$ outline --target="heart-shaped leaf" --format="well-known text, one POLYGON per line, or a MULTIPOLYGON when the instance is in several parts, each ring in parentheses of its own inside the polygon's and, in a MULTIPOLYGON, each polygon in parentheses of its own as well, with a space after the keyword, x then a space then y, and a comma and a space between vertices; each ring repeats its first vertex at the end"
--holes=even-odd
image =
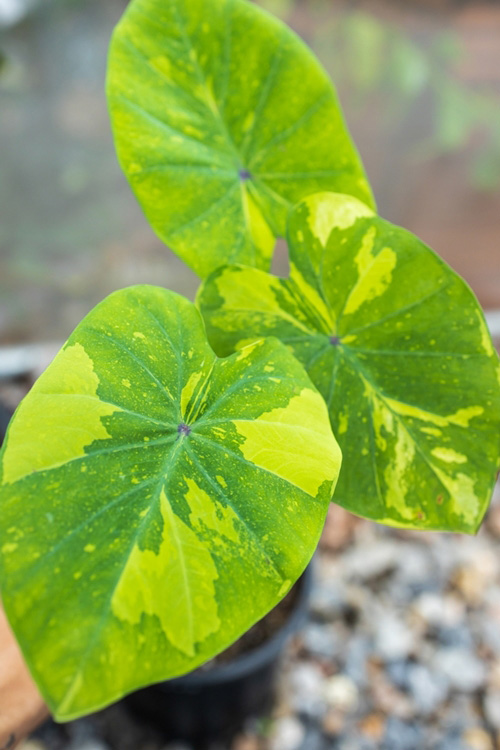
POLYGON ((0 515, 0 586, 6 611, 36 681, 57 719, 64 720, 95 710, 135 688, 189 671, 227 646, 279 601, 301 573, 315 550, 339 469, 340 452, 331 431, 326 407, 300 364, 278 340, 261 341, 222 361, 209 348, 200 314, 190 302, 161 288, 138 286, 112 294, 83 320, 52 364, 20 406, 9 429, 1 457, 0 515))
POLYGON ((373 201, 359 158, 348 135, 332 83, 311 52, 286 26, 246 0, 132 0, 114 33, 110 50, 107 91, 119 161, 154 231, 202 278, 223 263, 238 262, 268 270, 276 236, 285 233, 287 212, 294 203, 315 191, 332 190, 352 194, 371 205, 373 201))
POLYGON ((199 300, 211 343, 219 354, 226 354, 258 336, 277 335, 305 365, 309 375, 326 400, 332 425, 345 457, 334 501, 358 514, 380 522, 408 528, 476 531, 491 497, 499 455, 500 413, 500 369, 482 313, 472 291, 436 254, 408 232, 374 216, 365 205, 348 196, 326 194, 309 197, 291 215, 289 230, 291 276, 286 281, 246 267, 230 267, 217 270, 202 287, 199 300))

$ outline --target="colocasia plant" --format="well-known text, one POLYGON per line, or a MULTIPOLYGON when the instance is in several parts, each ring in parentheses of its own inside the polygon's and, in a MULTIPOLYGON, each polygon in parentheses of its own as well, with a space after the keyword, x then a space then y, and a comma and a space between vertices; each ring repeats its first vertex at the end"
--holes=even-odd
POLYGON ((155 232, 204 280, 195 306, 172 291, 140 285, 114 293, 88 314, 15 412, 1 456, 0 586, 5 609, 36 682, 56 718, 63 721, 93 711, 144 685, 186 673, 223 650, 286 595, 313 555, 331 499, 363 517, 403 528, 476 532, 488 505, 498 464, 500 423, 500 368, 480 308, 468 286, 417 238, 379 218, 360 161, 347 132, 331 82, 305 45, 287 28, 246 0, 132 0, 112 37, 108 78, 109 105, 119 160, 155 232), (287 280, 268 274, 276 236, 288 238, 291 270, 287 280))

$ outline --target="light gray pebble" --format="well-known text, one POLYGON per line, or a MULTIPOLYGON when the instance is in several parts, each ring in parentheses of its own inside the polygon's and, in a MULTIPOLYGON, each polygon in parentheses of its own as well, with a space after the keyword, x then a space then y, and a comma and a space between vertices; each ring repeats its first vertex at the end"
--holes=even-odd
POLYGON ((301 721, 294 716, 286 716, 275 721, 269 742, 269 750, 297 750, 302 747, 305 735, 305 728, 301 721))
POLYGON ((406 675, 408 691, 420 714, 427 715, 434 713, 447 698, 449 690, 449 681, 440 674, 433 673, 425 666, 418 664, 409 664, 406 675))
POLYGON ((485 695, 483 705, 485 716, 488 723, 496 730, 500 730, 500 690, 488 690, 485 695))
POLYGON ((466 692, 472 692, 483 686, 486 678, 486 667, 482 661, 472 653, 465 649, 459 648, 440 649, 436 654, 433 665, 437 674, 448 680, 451 687, 456 690, 466 692))
POLYGON ((307 625, 302 636, 303 647, 312 655, 321 658, 333 660, 343 651, 343 644, 334 628, 331 624, 327 624, 321 625, 313 622, 307 625))
POLYGON ((379 617, 376 624, 374 645, 376 653, 383 659, 387 661, 395 660, 407 657, 412 653, 415 647, 415 634, 409 626, 392 613, 388 613, 379 617))
POLYGON ((344 659, 343 671, 347 675, 361 688, 367 684, 367 677, 366 666, 368 658, 373 649, 369 639, 364 636, 358 636, 354 635, 346 644, 344 659))
POLYGON ((319 584, 313 591, 311 601, 310 608, 311 616, 316 619, 324 621, 331 621, 340 615, 345 605, 345 592, 343 589, 319 584))
POLYGON ((312 717, 319 717, 324 713, 325 707, 325 702, 323 696, 323 689, 324 679, 323 674, 318 664, 311 662, 300 662, 292 667, 289 674, 290 702, 293 708, 297 712, 312 717))
POLYGON ((361 545, 354 548, 345 555, 343 562, 343 571, 347 578, 355 578, 367 582, 391 572, 397 568, 401 555, 401 545, 393 540, 381 538, 365 545, 361 545))
MULTIPOLYGON (((378 750, 378 744, 362 736, 354 730, 345 736, 339 738, 334 746, 335 750, 378 750)), ((330 746, 329 750, 333 750, 330 746)))
POLYGON ((423 744, 423 732, 421 727, 416 725, 401 721, 395 717, 389 717, 387 721, 386 730, 384 741, 384 750, 416 750, 422 748, 423 744))
MULTIPOLYGON (((319 730, 315 728, 310 728, 307 732, 305 736, 304 740, 301 746, 301 750, 327 750, 328 743, 319 730)), ((279 750, 283 750, 280 747, 279 750)))
POLYGON ((408 587, 417 583, 420 584, 428 585, 429 581, 434 579, 435 572, 430 555, 428 550, 420 545, 410 545, 406 544, 404 549, 404 553, 399 557, 396 579, 408 587))
POLYGON ((429 626, 440 627, 455 627, 464 621, 465 613, 465 605, 457 597, 445 597, 437 593, 426 592, 416 599, 413 605, 414 612, 429 626))
POLYGON ((409 663, 405 660, 395 660, 387 663, 386 668, 387 674, 394 685, 400 689, 406 690, 408 687, 408 679, 409 663))
POLYGON ((496 656, 500 656, 500 629, 498 625, 498 622, 487 617, 482 617, 479 626, 479 632, 483 643, 491 649, 496 656))
POLYGON ((437 635, 440 642, 447 647, 460 648, 470 650, 474 649, 474 638, 467 625, 463 624, 455 627, 449 627, 445 626, 438 628, 437 635))

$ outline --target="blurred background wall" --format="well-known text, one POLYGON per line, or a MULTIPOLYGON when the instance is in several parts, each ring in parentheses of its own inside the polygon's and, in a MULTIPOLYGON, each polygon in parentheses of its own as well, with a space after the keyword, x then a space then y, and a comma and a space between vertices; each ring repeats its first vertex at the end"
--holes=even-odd
MULTIPOLYGON (((137 282, 160 283, 192 296, 198 280, 154 237, 117 166, 109 129, 104 93, 106 54, 110 34, 127 0, 0 0, 0 344, 64 339, 84 314, 105 295, 118 287, 137 282)), ((371 179, 381 215, 417 233, 468 280, 486 309, 500 309, 500 4, 483 0, 258 0, 264 7, 283 18, 312 46, 336 82, 348 123, 371 179)), ((282 243, 277 250, 276 271, 286 269, 286 252, 282 243)))

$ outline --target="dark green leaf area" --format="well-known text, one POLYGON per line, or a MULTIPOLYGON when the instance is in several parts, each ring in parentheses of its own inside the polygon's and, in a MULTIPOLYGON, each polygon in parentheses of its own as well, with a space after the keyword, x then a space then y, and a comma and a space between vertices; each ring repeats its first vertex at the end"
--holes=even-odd
POLYGON ((300 360, 326 401, 333 429, 342 448, 344 460, 334 500, 355 513, 388 524, 412 528, 475 531, 480 523, 492 493, 499 453, 500 415, 500 368, 481 310, 468 286, 427 247, 413 235, 373 215, 363 204, 347 196, 324 194, 305 199, 291 214, 289 226, 291 277, 283 280, 239 265, 216 270, 202 286, 198 300, 213 348, 226 354, 262 335, 278 336, 300 360))
POLYGON ((120 163, 155 232, 202 277, 223 263, 241 262, 268 270, 276 235, 283 235, 290 206, 312 192, 329 189, 352 194, 371 205, 373 201, 359 158, 347 133, 333 86, 312 53, 288 28, 251 3, 241 0, 171 0, 133 0, 115 31, 110 50, 107 90, 114 134, 120 163))
POLYGON ((316 546, 340 466, 340 452, 332 434, 325 405, 298 360, 276 338, 258 342, 226 359, 217 359, 207 342, 200 314, 190 302, 161 288, 140 286, 114 293, 88 314, 18 409, 1 452, 0 514, 0 581, 3 603, 28 664, 49 707, 61 721, 93 711, 139 687, 189 671, 221 651, 280 600, 303 570, 316 546))

